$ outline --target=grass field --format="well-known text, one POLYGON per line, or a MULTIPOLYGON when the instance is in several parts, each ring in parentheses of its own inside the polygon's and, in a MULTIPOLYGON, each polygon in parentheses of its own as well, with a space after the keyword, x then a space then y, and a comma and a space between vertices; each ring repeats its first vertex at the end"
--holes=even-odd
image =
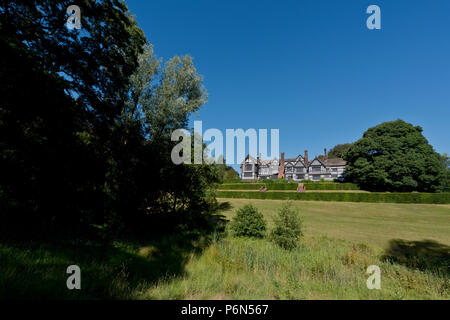
MULTIPOLYGON (((28 243, 24 244, 0 243, 0 299, 450 299, 450 205, 434 205, 318 202, 294 201, 304 219, 305 236, 297 249, 289 251, 280 248, 266 239, 235 238, 228 234, 212 234, 198 238, 179 234, 144 242, 129 243, 119 242, 101 244, 88 242, 48 244, 28 243), (82 273, 82 290, 69 291, 66 287, 66 267, 74 264, 79 265, 82 273), (381 290, 368 290, 366 269, 371 264, 381 268, 381 290)), ((247 203, 252 203, 262 211, 271 226, 271 217, 281 205, 281 201, 269 200, 226 200, 232 207, 222 213, 228 218, 232 217, 236 209, 247 203)))
MULTIPOLYGON (((304 201, 291 201, 298 210, 305 221, 305 232, 307 236, 325 235, 333 238, 364 242, 384 247, 391 239, 420 240, 427 239, 450 245, 450 205, 397 204, 379 203, 358 203, 336 202, 304 201)), ((248 203, 255 205, 265 216, 269 224, 272 222, 272 217, 283 201, 276 200, 219 199, 223 202, 231 203, 231 208, 223 213, 230 220, 236 209, 248 203)))

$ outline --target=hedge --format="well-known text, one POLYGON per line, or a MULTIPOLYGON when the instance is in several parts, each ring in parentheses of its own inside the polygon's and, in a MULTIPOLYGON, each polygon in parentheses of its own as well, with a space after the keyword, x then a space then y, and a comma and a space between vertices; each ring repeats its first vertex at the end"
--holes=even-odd
POLYGON ((328 192, 320 193, 274 192, 255 192, 233 191, 220 191, 216 191, 216 197, 221 198, 261 199, 282 200, 296 200, 319 201, 357 202, 390 203, 405 203, 428 204, 450 204, 450 193, 335 193, 326 193, 328 192))
MULTIPOLYGON (((223 179, 223 183, 225 184, 232 183, 248 183, 248 181, 244 181, 238 178, 234 178, 232 179, 223 179)), ((252 182, 254 182, 253 180, 252 182)))
MULTIPOLYGON (((269 184, 260 183, 256 184, 225 184, 219 185, 218 190, 259 190, 262 186, 266 185, 268 190, 296 190, 298 186, 298 183, 280 184, 269 184)), ((306 190, 359 190, 359 188, 356 184, 348 183, 305 183, 303 184, 306 188, 306 190)))

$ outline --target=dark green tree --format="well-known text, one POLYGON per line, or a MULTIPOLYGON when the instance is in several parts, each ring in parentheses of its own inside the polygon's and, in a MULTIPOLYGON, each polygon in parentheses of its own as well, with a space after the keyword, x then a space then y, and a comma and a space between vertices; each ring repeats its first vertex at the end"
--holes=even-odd
POLYGON ((128 92, 128 82, 138 65, 138 56, 146 42, 142 30, 138 28, 123 2, 118 0, 84 1, 18 0, 14 1, 0 1, 0 49, 2 53, 0 78, 1 82, 0 91, 2 99, 0 106, 0 187, 2 198, 0 211, 1 225, 7 231, 17 224, 25 233, 36 231, 41 234, 48 234, 45 230, 75 231, 91 224, 103 224, 110 212, 111 204, 109 189, 112 184, 110 170, 115 158, 113 146, 117 145, 114 127, 117 120, 121 115, 128 92), (81 7, 81 29, 69 30, 66 25, 69 14, 65 11, 72 3, 81 7))
POLYGON ((292 203, 288 202, 287 203, 283 203, 277 214, 274 218, 274 227, 271 231, 270 238, 273 242, 286 249, 293 249, 298 246, 303 235, 303 221, 298 212, 294 207, 293 209, 292 203))
POLYGON ((237 173, 235 169, 230 166, 226 166, 223 176, 223 179, 229 179, 227 180, 235 179, 239 179, 239 174, 237 173))
POLYGON ((235 236, 242 237, 248 237, 263 238, 266 233, 267 224, 262 213, 255 207, 250 204, 248 204, 237 210, 236 214, 233 219, 230 225, 232 232, 235 236))
MULTIPOLYGON (((114 147, 117 155, 113 173, 115 183, 111 185, 114 198, 114 209, 119 224, 127 226, 135 234, 139 232, 148 232, 149 225, 160 225, 162 221, 169 228, 181 224, 189 228, 198 228, 205 222, 205 213, 210 213, 217 205, 214 195, 214 186, 220 182, 220 166, 204 164, 174 164, 171 158, 172 151, 177 142, 171 140, 173 130, 185 129, 189 136, 188 118, 191 114, 199 110, 207 100, 207 94, 202 82, 202 77, 198 75, 190 56, 172 58, 163 65, 161 60, 155 57, 152 46, 147 46, 139 59, 140 65, 130 79, 129 96, 125 104, 125 108, 115 131, 123 140, 114 147)), ((194 147, 194 138, 192 138, 190 148, 194 147)), ((194 154, 192 150, 191 155, 193 160, 194 154)))
POLYGON ((444 167, 446 170, 446 177, 444 185, 444 191, 449 192, 450 190, 450 158, 447 153, 445 153, 441 155, 441 159, 444 167))
POLYGON ((339 144, 333 147, 328 153, 328 159, 339 158, 343 158, 343 157, 345 153, 349 148, 352 144, 350 143, 346 143, 342 144, 339 144))
POLYGON ((422 128, 405 122, 401 120, 386 122, 369 129, 364 133, 362 138, 353 144, 347 151, 344 156, 347 161, 347 178, 359 184, 362 188, 372 191, 396 191, 405 192, 412 191, 435 192, 441 190, 445 179, 445 170, 439 154, 435 152, 422 133, 422 128))

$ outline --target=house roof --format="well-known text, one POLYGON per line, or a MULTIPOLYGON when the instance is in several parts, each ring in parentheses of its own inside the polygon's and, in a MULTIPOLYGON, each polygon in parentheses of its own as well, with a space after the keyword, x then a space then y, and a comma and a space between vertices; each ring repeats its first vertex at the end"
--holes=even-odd
POLYGON ((340 158, 336 158, 332 159, 328 159, 324 161, 325 165, 329 167, 330 166, 345 166, 347 162, 344 159, 340 158))
POLYGON ((263 160, 259 162, 260 166, 266 166, 268 167, 274 164, 276 164, 277 166, 278 162, 277 160, 263 160))
POLYGON ((300 160, 298 161, 293 165, 296 167, 307 167, 304 162, 305 161, 300 160))
POLYGON ((317 160, 321 165, 326 166, 327 166, 324 161, 323 162, 320 158, 316 157, 315 158, 307 164, 309 165, 307 166, 311 166, 313 162, 317 160))
MULTIPOLYGON (((347 162, 341 158, 337 158, 322 160, 317 157, 315 158, 306 165, 304 162, 304 157, 300 155, 296 158, 285 158, 285 166, 298 166, 299 163, 306 167, 310 166, 313 161, 317 160, 323 165, 327 167, 336 166, 346 166, 347 162)), ((255 158, 248 154, 245 160, 240 164, 249 163, 257 163, 263 166, 269 166, 272 164, 279 164, 279 161, 276 159, 259 161, 255 158)))

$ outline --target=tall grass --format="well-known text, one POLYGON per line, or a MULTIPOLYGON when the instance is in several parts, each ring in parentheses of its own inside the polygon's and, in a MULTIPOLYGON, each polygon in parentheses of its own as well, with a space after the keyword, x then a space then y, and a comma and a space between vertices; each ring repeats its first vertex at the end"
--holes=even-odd
POLYGON ((234 238, 230 236, 225 238, 217 237, 211 242, 198 243, 204 250, 186 250, 183 245, 168 238, 158 245, 129 245, 118 243, 111 247, 104 247, 86 243, 79 248, 74 247, 28 246, 0 245, 0 299, 7 299, 450 299, 450 284, 446 258, 449 256, 443 251, 440 268, 419 268, 425 265, 416 261, 418 257, 410 257, 415 263, 411 264, 399 259, 387 258, 385 252, 378 247, 322 237, 307 237, 295 250, 285 250, 265 239, 234 238), (79 264, 82 272, 82 290, 69 291, 66 287, 66 267, 72 264, 79 264), (365 286, 368 275, 364 272, 369 265, 378 265, 381 269, 381 290, 370 290, 365 286))
POLYGON ((450 299, 450 288, 448 274, 441 274, 428 270, 412 269, 383 258, 383 251, 364 244, 358 244, 322 237, 306 239, 296 250, 287 251, 265 240, 242 238, 228 238, 214 243, 199 257, 192 256, 187 265, 185 277, 170 278, 160 281, 157 285, 137 293, 139 297, 145 299, 310 299, 450 299), (367 275, 366 268, 370 265, 377 265, 382 269, 381 290, 369 290, 366 286, 367 275))

